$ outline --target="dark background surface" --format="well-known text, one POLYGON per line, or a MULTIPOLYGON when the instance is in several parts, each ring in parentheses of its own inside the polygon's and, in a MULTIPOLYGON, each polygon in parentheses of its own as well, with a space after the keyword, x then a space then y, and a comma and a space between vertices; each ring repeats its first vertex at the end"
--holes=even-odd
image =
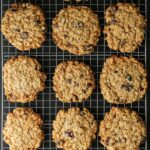
MULTIPOLYGON (((58 111, 63 108, 68 108, 72 106, 80 107, 81 108, 85 107, 89 109, 94 115, 99 124, 101 119, 102 121, 104 114, 113 106, 102 99, 103 98, 99 89, 99 74, 103 66, 105 59, 113 54, 120 55, 125 55, 129 56, 131 55, 137 59, 147 66, 149 82, 150 80, 150 51, 149 53, 150 45, 150 29, 149 31, 150 24, 149 20, 150 14, 150 4, 147 0, 148 5, 145 7, 145 0, 126 0, 126 2, 132 2, 136 3, 140 8, 142 14, 146 15, 145 12, 147 6, 147 12, 148 19, 147 34, 147 56, 145 56, 145 43, 143 42, 142 46, 138 50, 133 53, 125 54, 118 51, 113 51, 107 47, 107 42, 104 41, 104 35, 102 34, 100 38, 99 42, 95 50, 91 55, 81 56, 76 56, 67 52, 64 52, 57 48, 51 39, 51 23, 52 19, 57 13, 61 8, 65 7, 71 3, 67 2, 63 3, 63 0, 31 0, 30 2, 39 4, 44 11, 47 19, 48 29, 47 36, 47 40, 44 44, 42 48, 30 51, 31 52, 21 52, 16 49, 8 43, 6 39, 1 35, 1 63, 1 67, 5 61, 12 56, 16 56, 22 54, 37 58, 37 60, 41 63, 43 71, 47 73, 48 77, 46 84, 46 88, 43 92, 38 95, 37 101, 30 103, 23 104, 17 103, 9 103, 6 99, 6 97, 2 95, 3 89, 1 89, 1 96, 2 94, 1 103, 4 108, 0 109, 3 113, 1 113, 2 120, 5 120, 7 113, 11 111, 17 107, 31 107, 37 112, 41 115, 44 121, 44 131, 46 135, 43 143, 40 149, 43 150, 49 150, 47 149, 56 150, 55 144, 51 140, 51 125, 58 111), (92 95, 89 100, 83 103, 78 103, 66 104, 62 103, 55 98, 55 94, 52 88, 52 78, 55 67, 59 63, 64 60, 79 60, 89 64, 95 73, 97 87, 92 95), (147 63, 145 64, 145 59, 147 59, 147 63)), ((150 150, 150 101, 149 103, 150 96, 150 92, 147 91, 146 102, 144 98, 140 101, 136 103, 125 105, 118 105, 121 107, 125 106, 132 109, 137 111, 141 117, 145 120, 147 115, 148 136, 147 141, 148 146, 147 150, 150 150), (145 114, 145 106, 147 101, 147 114, 145 114)), ((112 3, 118 2, 117 0, 91 0, 79 3, 79 5, 85 5, 90 7, 98 14, 100 22, 101 27, 103 28, 104 22, 104 9, 112 3)), ((98 136, 92 145, 91 150, 103 150, 104 148, 99 142, 98 136)), ((8 8, 10 4, 14 2, 14 0, 1 0, 1 8, 3 12, 8 8)), ((8 145, 4 144, 1 138, 1 150, 8 150, 8 145)), ((140 148, 141 150, 145 150, 145 144, 142 144, 140 148)), ((1 128, 3 125, 3 121, 1 121, 1 128)), ((21 2, 21 0, 17 0, 17 2, 21 2)), ((125 2, 125 0, 123 0, 119 2, 125 2)), ((73 3, 75 5, 78 3, 74 2, 73 3)), ((150 88, 147 90, 150 91, 150 88)), ((1 136, 2 139, 2 133, 1 136)))

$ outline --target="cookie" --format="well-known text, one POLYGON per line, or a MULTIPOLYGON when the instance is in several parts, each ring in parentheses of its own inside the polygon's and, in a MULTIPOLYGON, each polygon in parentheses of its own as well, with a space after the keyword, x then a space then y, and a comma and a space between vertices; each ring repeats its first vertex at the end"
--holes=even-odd
POLYGON ((105 13, 106 24, 104 28, 104 34, 106 35, 106 39, 108 44, 108 47, 114 50, 119 50, 122 52, 133 52, 141 45, 144 38, 144 34, 145 30, 144 29, 146 25, 146 20, 144 16, 140 14, 139 8, 134 5, 136 4, 122 3, 117 3, 119 4, 109 6, 106 10, 105 13))
POLYGON ((1 30, 5 37, 13 46, 20 50, 24 51, 41 47, 43 43, 45 40, 46 25, 45 21, 45 17, 43 11, 36 5, 34 5, 30 3, 14 3, 5 13, 3 19, 2 17, 1 26, 1 30))
POLYGON ((71 108, 67 110, 60 110, 57 115, 55 120, 53 122, 52 138, 53 140, 56 144, 57 148, 61 148, 65 150, 86 150, 90 147, 92 140, 94 140, 96 138, 97 126, 96 120, 95 120, 93 115, 85 108, 82 110, 79 109, 81 108, 71 108))
POLYGON ((44 90, 45 86, 46 74, 40 71, 41 67, 41 66, 35 58, 31 58, 26 56, 21 55, 23 56, 14 57, 10 58, 4 65, 3 70, 4 90, 8 100, 12 102, 21 102, 23 103, 32 101, 36 99, 37 98, 37 94, 41 91, 44 90))
POLYGON ((90 8, 83 6, 68 6, 68 7, 61 10, 60 11, 53 20, 52 23, 52 35, 53 39, 56 44, 60 49, 69 51, 71 53, 78 55, 89 54, 94 51, 94 47, 95 47, 98 41, 100 34, 100 28, 99 21, 97 16, 90 8))
POLYGON ((137 150, 139 149, 139 145, 143 142, 146 137, 146 128, 144 123, 142 119, 135 111, 127 109, 128 108, 120 108, 114 107, 110 110, 111 111, 106 113, 103 121, 101 121, 99 131, 99 135, 101 139, 100 142, 109 150, 137 150))
POLYGON ((88 66, 81 62, 75 61, 68 61, 60 63, 57 67, 56 67, 53 79, 53 88, 56 93, 56 96, 60 101, 65 102, 82 102, 88 99, 91 94, 92 94, 93 90, 95 87, 95 81, 93 73, 89 66, 88 66))
POLYGON ((33 149, 35 150, 40 147, 41 143, 42 142, 44 138, 44 134, 42 130, 43 122, 40 116, 34 112, 33 111, 31 108, 17 108, 13 110, 13 112, 8 113, 7 118, 6 116, 6 121, 4 125, 3 132, 3 138, 6 143, 10 146, 10 150, 29 150, 33 149))
POLYGON ((111 57, 106 59, 106 61, 102 70, 102 72, 100 75, 100 84, 101 92, 103 95, 104 99, 111 103, 121 104, 130 103, 137 101, 138 101, 141 99, 142 99, 146 92, 147 88, 147 73, 143 65, 134 58, 132 57, 121 57, 113 56, 111 57))

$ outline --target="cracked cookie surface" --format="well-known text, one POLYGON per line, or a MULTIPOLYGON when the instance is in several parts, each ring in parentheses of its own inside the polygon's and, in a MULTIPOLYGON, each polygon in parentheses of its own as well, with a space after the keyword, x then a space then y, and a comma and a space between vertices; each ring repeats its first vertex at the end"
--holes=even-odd
POLYGON ((5 94, 6 95, 8 100, 12 102, 21 102, 23 103, 32 101, 36 99, 37 95, 40 91, 44 90, 45 86, 46 74, 40 71, 41 67, 41 66, 35 58, 31 58, 26 56, 20 55, 21 56, 11 58, 4 64, 3 71, 4 88, 5 94))
POLYGON ((139 145, 143 142, 146 137, 146 128, 144 122, 140 116, 134 111, 130 110, 126 108, 120 108, 114 107, 110 110, 111 111, 106 113, 103 121, 101 121, 99 131, 99 135, 101 139, 100 141, 107 149, 108 150, 137 150, 139 149, 139 145))
POLYGON ((80 108, 71 108, 67 110, 60 110, 57 115, 56 118, 53 123, 52 137, 54 142, 55 142, 57 147, 59 148, 63 148, 65 150, 86 150, 90 147, 92 140, 94 140, 96 138, 97 126, 96 120, 95 120, 93 115, 85 108, 82 109, 84 110, 80 110, 80 108))
POLYGON ((32 109, 30 108, 17 108, 15 109, 7 115, 5 125, 4 123, 3 133, 4 141, 10 146, 10 150, 35 150, 39 148, 41 144, 41 143, 44 139, 44 134, 42 130, 43 122, 39 114, 34 113, 32 109))
POLYGON ((1 30, 4 35, 12 45, 18 49, 23 51, 37 48, 41 47, 43 43, 45 40, 46 25, 45 21, 45 17, 43 11, 36 5, 34 5, 30 3, 14 3, 5 13, 1 23, 1 30))
POLYGON ((98 41, 100 34, 100 28, 99 21, 97 16, 90 8, 83 6, 68 6, 68 7, 61 10, 60 11, 57 16, 53 19, 52 24, 52 36, 55 43, 60 49, 69 51, 71 53, 78 55, 88 54, 94 51, 94 47, 95 47, 98 41))
POLYGON ((134 51, 141 45, 144 38, 145 27, 146 25, 146 20, 144 16, 140 14, 139 8, 134 5, 136 4, 122 3, 117 3, 119 4, 109 6, 106 10, 105 13, 106 24, 104 28, 104 34, 106 34, 106 38, 108 45, 108 47, 114 50, 119 50, 122 52, 132 52, 134 51))
POLYGON ((56 93, 56 96, 60 101, 65 102, 81 102, 87 100, 92 93, 95 87, 95 81, 93 73, 89 66, 88 66, 81 62, 75 61, 68 61, 60 63, 57 67, 56 67, 53 79, 53 88, 56 93))
POLYGON ((106 59, 106 63, 105 61, 102 71, 102 72, 100 75, 100 83, 101 93, 103 94, 104 100, 105 98, 108 102, 113 103, 120 104, 131 103, 139 100, 142 99, 146 92, 147 88, 147 73, 143 65, 134 58, 132 57, 123 57, 113 56, 111 57, 106 59))

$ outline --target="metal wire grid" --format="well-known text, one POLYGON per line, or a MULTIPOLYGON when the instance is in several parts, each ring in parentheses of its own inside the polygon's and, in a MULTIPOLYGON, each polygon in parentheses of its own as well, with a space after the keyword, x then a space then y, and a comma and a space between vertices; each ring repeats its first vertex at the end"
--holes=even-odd
MULTIPOLYGON (((9 103, 3 93, 3 84, 2 87, 2 99, 1 129, 2 129, 7 113, 11 111, 17 107, 31 107, 37 112, 41 115, 44 121, 44 125, 45 139, 40 149, 41 150, 56 150, 55 144, 53 143, 51 138, 52 122, 55 118, 56 114, 60 109, 74 107, 85 107, 89 109, 94 115, 98 123, 103 119, 105 112, 109 111, 112 105, 103 100, 99 87, 99 75, 103 66, 105 59, 113 54, 120 55, 133 56, 142 62, 146 67, 146 43, 147 37, 145 34, 145 40, 142 45, 138 50, 133 53, 128 54, 122 53, 118 51, 113 51, 108 48, 107 44, 104 39, 104 35, 101 35, 99 42, 93 53, 89 55, 83 56, 78 56, 65 52, 61 51, 53 42, 51 36, 51 24, 52 20, 59 10, 68 5, 83 5, 91 7, 99 16, 100 24, 102 28, 105 23, 104 18, 104 12, 107 7, 108 6, 113 3, 116 3, 120 0, 84 0, 78 4, 73 0, 69 2, 64 2, 64 0, 31 0, 26 2, 30 2, 35 3, 41 6, 45 13, 47 19, 48 29, 47 35, 47 39, 44 45, 39 49, 33 50, 29 52, 21 52, 16 49, 1 35, 1 54, 2 66, 9 57, 20 55, 26 55, 37 58, 37 60, 41 63, 43 71, 47 73, 48 78, 46 82, 46 89, 38 95, 37 101, 33 102, 24 104, 16 103, 9 103), (63 103, 59 101, 55 98, 55 94, 52 88, 52 78, 56 65, 65 60, 77 60, 85 62, 87 64, 89 64, 95 73, 97 87, 92 95, 87 102, 80 103, 73 103, 69 104, 63 103)), ((147 101, 146 95, 142 100, 136 103, 124 105, 116 105, 122 107, 127 107, 137 111, 139 114, 145 121, 147 124, 147 111, 146 107, 147 101)), ((147 15, 147 0, 123 0, 119 2, 133 2, 139 6, 142 14, 147 15)), ((10 4, 14 2, 25 2, 25 1, 11 0, 1 0, 1 17, 10 4)), ((99 143, 98 135, 96 139, 92 145, 91 150, 102 150, 106 149, 99 143)), ((2 133, 1 135, 1 150, 7 150, 10 148, 3 141, 2 133)), ((142 150, 147 150, 147 141, 139 147, 142 150)))

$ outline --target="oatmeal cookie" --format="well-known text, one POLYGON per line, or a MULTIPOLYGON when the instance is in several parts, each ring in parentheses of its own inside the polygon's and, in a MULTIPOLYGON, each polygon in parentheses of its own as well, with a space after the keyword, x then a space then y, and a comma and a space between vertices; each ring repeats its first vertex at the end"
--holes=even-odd
POLYGON ((114 50, 119 50, 122 52, 132 52, 134 51, 141 45, 144 38, 144 34, 145 30, 144 29, 146 25, 146 20, 144 16, 140 14, 139 8, 134 5, 136 4, 122 3, 117 3, 119 4, 109 6, 106 10, 105 15, 106 22, 106 26, 104 28, 104 34, 106 34, 106 38, 109 48, 113 49, 114 50))
POLYGON ((32 109, 30 108, 17 108, 15 109, 7 115, 6 121, 4 125, 3 131, 4 141, 10 146, 10 150, 35 150, 40 147, 41 143, 44 139, 44 134, 42 130, 43 122, 41 118, 38 114, 34 113, 32 109))
POLYGON ((35 58, 31 58, 26 56, 20 55, 22 56, 14 57, 10 58, 4 65, 3 70, 4 90, 8 100, 12 102, 21 102, 23 103, 32 101, 36 99, 37 95, 40 91, 44 90, 45 86, 46 74, 40 71, 41 67, 41 66, 35 58))
POLYGON ((62 148, 65 150, 86 150, 90 147, 92 140, 96 138, 97 126, 96 120, 95 120, 93 115, 85 108, 82 110, 79 109, 81 108, 71 108, 66 111, 64 110, 60 110, 57 115, 56 118, 53 123, 52 137, 58 148, 62 148))
POLYGON ((14 3, 5 13, 3 19, 2 17, 1 26, 1 30, 4 35, 12 45, 18 49, 23 51, 37 48, 41 47, 43 42, 45 41, 45 36, 46 28, 45 17, 43 11, 36 5, 34 5, 30 3, 14 3))
POLYGON ((90 8, 83 6, 68 6, 68 7, 61 10, 60 11, 57 16, 53 19, 52 24, 52 35, 53 39, 56 44, 60 49, 69 51, 71 53, 78 55, 88 54, 94 51, 94 47, 95 47, 98 41, 100 34, 100 28, 99 21, 97 16, 90 8))
POLYGON ((123 57, 113 56, 111 57, 106 59, 106 61, 102 70, 102 72, 100 75, 100 84, 101 92, 103 95, 104 99, 111 103, 121 104, 130 103, 140 100, 145 95, 147 88, 147 73, 143 65, 134 58, 132 57, 123 57))
POLYGON ((143 142, 146 137, 146 128, 144 123, 142 119, 135 111, 127 109, 128 108, 120 108, 114 107, 110 110, 111 111, 106 113, 103 121, 101 121, 99 131, 99 135, 101 139, 100 142, 109 150, 137 150, 139 149, 139 145, 143 142))
POLYGON ((75 61, 67 61, 61 63, 56 67, 53 79, 53 88, 56 93, 56 96, 60 101, 65 102, 81 102, 87 100, 92 93, 94 88, 95 88, 95 81, 93 73, 89 66, 88 66, 81 62, 75 61))

